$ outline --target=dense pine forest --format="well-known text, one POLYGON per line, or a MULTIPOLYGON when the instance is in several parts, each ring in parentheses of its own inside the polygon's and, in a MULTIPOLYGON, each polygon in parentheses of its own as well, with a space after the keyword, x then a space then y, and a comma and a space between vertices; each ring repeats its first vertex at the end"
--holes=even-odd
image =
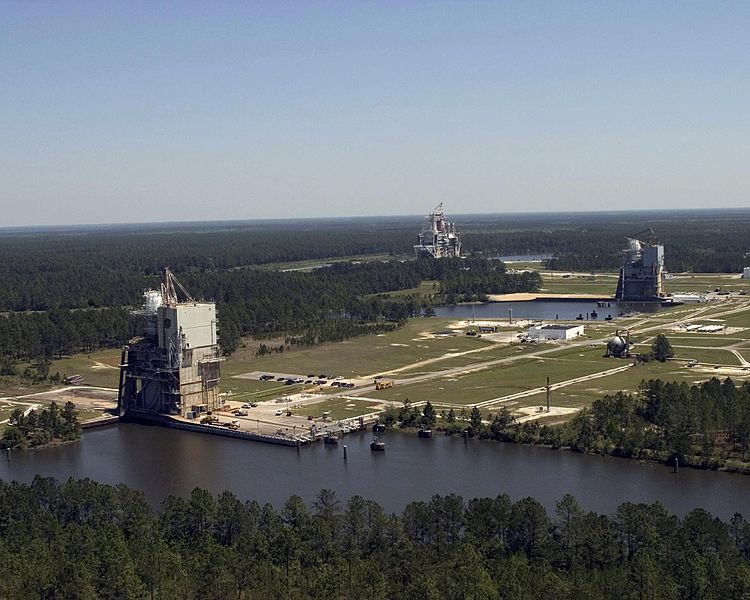
MULTIPOLYGON (((362 263, 340 263, 306 272, 287 272, 259 269, 210 270, 200 273, 189 272, 180 278, 195 297, 217 300, 219 314, 221 343, 224 351, 229 354, 237 347, 241 336, 286 333, 299 343, 310 344, 327 341, 339 341, 345 338, 395 327, 409 317, 418 316, 432 301, 422 296, 406 295, 391 297, 376 297, 386 292, 418 286, 424 279, 437 280, 440 284, 436 292, 452 301, 480 299, 485 293, 532 291, 539 287, 540 279, 536 273, 507 274, 502 262, 477 259, 439 261, 377 261, 362 263)), ((14 358, 49 357, 84 350, 122 345, 130 336, 127 312, 124 308, 82 308, 83 296, 78 295, 75 301, 69 293, 67 307, 53 307, 41 303, 33 308, 34 312, 12 312, 0 319, 0 353, 14 358)), ((141 291, 147 286, 158 287, 158 276, 139 279, 115 304, 139 305, 141 291)), ((66 292, 59 290, 60 297, 50 288, 40 298, 65 298, 66 292)))
POLYGON ((0 338, 0 356, 21 359, 45 357, 120 345, 129 338, 127 308, 140 304, 142 290, 157 286, 163 266, 170 266, 195 297, 215 300, 219 306, 222 347, 231 354, 244 335, 285 335, 303 344, 333 341, 394 327, 433 304, 482 299, 485 294, 537 290, 540 279, 535 275, 509 275, 495 257, 518 253, 552 253, 548 268, 592 270, 618 268, 624 238, 652 226, 666 247, 667 268, 672 271, 738 271, 745 265, 748 246, 745 233, 750 223, 750 211, 715 211, 530 215, 495 215, 455 217, 469 261, 413 261, 411 248, 421 225, 418 217, 385 218, 85 227, 54 230, 5 230, 0 233, 0 338), (424 279, 440 282, 433 297, 412 295, 373 297, 397 290, 415 287, 424 279), (320 261, 309 271, 283 270, 283 262, 320 261), (371 257, 369 261, 352 260, 327 265, 326 258, 371 257))
POLYGON ((698 508, 681 518, 668 513, 663 506, 624 503, 611 516, 585 511, 571 495, 562 496, 551 515, 532 497, 513 501, 507 495, 466 501, 456 494, 408 504, 400 515, 386 514, 377 503, 355 496, 342 502, 332 491, 322 490, 310 507, 294 495, 280 508, 240 500, 228 491, 216 497, 198 488, 187 498, 168 496, 155 511, 139 492, 122 485, 113 487, 86 480, 70 480, 62 484, 38 476, 30 485, 0 482, 0 598, 7 599, 257 599, 477 599, 579 600, 607 598, 640 599, 738 599, 750 596, 750 524, 738 513, 727 524, 698 508))

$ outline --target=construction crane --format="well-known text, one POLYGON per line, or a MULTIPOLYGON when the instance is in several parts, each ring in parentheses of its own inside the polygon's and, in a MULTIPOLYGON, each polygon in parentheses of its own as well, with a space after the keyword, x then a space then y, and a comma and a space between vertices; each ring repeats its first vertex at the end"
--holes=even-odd
POLYGON ((168 266, 164 272, 164 279, 161 285, 161 293, 164 304, 170 306, 177 305, 178 301, 175 285, 179 288, 186 297, 188 302, 196 302, 186 289, 171 271, 168 266))
POLYGON ((658 243, 658 240, 655 233, 651 227, 646 229, 635 234, 632 239, 638 239, 644 234, 648 234, 644 241, 647 243, 652 245, 658 243))

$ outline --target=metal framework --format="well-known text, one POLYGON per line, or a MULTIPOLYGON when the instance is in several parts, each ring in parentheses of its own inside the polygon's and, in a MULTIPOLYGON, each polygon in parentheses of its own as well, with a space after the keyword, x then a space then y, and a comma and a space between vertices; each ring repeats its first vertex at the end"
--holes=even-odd
POLYGON ((131 412, 192 416, 196 413, 212 410, 219 405, 218 387, 220 375, 220 353, 216 331, 217 323, 214 303, 196 302, 167 267, 159 292, 151 290, 144 292, 144 308, 131 312, 131 318, 139 334, 122 350, 118 396, 118 409, 121 416, 131 412), (178 288, 188 300, 180 303, 177 296, 178 288))
POLYGON ((621 267, 615 296, 618 301, 654 301, 661 300, 664 296, 664 247, 657 242, 653 230, 648 229, 631 238, 627 238, 627 247, 623 250, 624 258, 623 266, 621 267), (648 233, 647 241, 643 241, 637 238, 644 233, 648 233))
POLYGON ((431 213, 424 218, 422 230, 418 237, 418 243, 414 246, 416 258, 456 258, 461 256, 461 244, 460 237, 453 222, 446 220, 442 202, 431 213))

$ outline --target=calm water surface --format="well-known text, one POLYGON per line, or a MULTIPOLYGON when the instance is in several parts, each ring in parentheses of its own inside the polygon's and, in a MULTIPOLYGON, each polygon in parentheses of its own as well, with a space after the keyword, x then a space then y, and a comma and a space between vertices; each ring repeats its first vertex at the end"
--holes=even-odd
POLYGON ((479 319, 508 319, 511 309, 513 319, 551 320, 559 319, 564 320, 570 320, 582 315, 584 319, 602 321, 608 316, 612 316, 615 320, 620 313, 640 312, 655 312, 662 307, 657 303, 624 303, 610 302, 609 306, 599 307, 595 301, 563 302, 548 300, 538 300, 521 302, 492 302, 470 305, 447 306, 435 308, 436 316, 455 319, 470 319, 475 317, 479 319))
POLYGON ((450 438, 439 435, 427 441, 399 432, 388 432, 381 437, 388 443, 386 453, 370 453, 371 436, 363 432, 345 436, 349 460, 343 461, 343 448, 316 444, 299 450, 196 433, 132 424, 122 424, 86 432, 78 443, 35 451, 15 451, 10 462, 0 461, 0 479, 30 482, 36 473, 61 479, 87 477, 110 484, 123 483, 142 490, 154 505, 170 494, 187 495, 196 485, 218 493, 228 488, 241 498, 273 503, 278 508, 293 493, 310 502, 322 487, 334 489, 341 499, 357 494, 377 501, 389 511, 400 511, 408 502, 454 492, 468 498, 508 493, 514 500, 532 495, 552 511, 557 500, 565 493, 573 493, 586 509, 610 513, 623 501, 650 502, 659 501, 678 515, 700 506, 727 520, 737 511, 750 517, 750 476, 686 469, 675 475, 669 467, 622 459, 591 456, 532 447, 450 438))

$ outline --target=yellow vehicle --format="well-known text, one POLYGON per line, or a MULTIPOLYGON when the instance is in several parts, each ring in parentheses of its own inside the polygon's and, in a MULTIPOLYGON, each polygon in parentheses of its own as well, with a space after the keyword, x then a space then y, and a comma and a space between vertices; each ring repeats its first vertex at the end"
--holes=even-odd
POLYGON ((386 380, 380 379, 382 380, 375 380, 375 389, 378 390, 393 388, 394 386, 394 381, 392 380, 386 380))

